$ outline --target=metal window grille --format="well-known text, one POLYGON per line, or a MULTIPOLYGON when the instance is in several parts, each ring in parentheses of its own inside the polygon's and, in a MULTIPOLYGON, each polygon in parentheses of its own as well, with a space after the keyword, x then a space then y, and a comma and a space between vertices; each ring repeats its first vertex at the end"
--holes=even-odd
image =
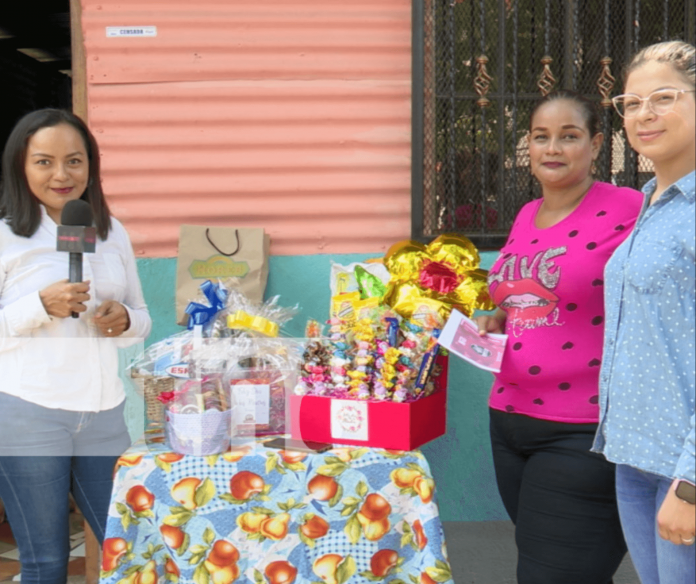
POLYGON ((441 233, 458 232, 467 236, 481 249, 497 249, 503 245, 514 218, 522 205, 542 194, 531 176, 526 141, 530 113, 537 99, 555 89, 571 89, 598 103, 605 140, 595 173, 599 180, 640 188, 652 174, 649 162, 636 156, 625 140, 620 117, 613 111, 609 97, 621 92, 621 72, 639 48, 663 40, 680 39, 694 43, 696 3, 691 0, 413 0, 413 115, 412 238, 427 242, 441 233))

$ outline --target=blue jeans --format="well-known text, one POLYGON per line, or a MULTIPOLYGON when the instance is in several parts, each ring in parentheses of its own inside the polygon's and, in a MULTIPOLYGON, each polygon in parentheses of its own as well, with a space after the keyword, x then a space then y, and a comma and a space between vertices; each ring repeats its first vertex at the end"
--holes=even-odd
POLYGON ((68 493, 72 492, 77 504, 92 528, 99 542, 103 542, 111 491, 113 470, 117 457, 102 456, 92 457, 27 456, 23 457, 0 457, 0 494, 6 507, 7 517, 19 550, 21 566, 21 579, 23 584, 64 584, 67 579, 67 566, 69 559, 69 508, 68 493))
POLYGON ((46 408, 0 392, 0 493, 19 552, 22 584, 64 584, 67 579, 67 566, 69 559, 69 510, 68 493, 72 494, 99 541, 103 542, 112 486, 113 469, 118 457, 131 443, 123 417, 124 403, 104 412, 77 412, 46 408))
POLYGON ((130 439, 124 418, 125 401, 114 408, 98 412, 85 412, 46 408, 0 391, 0 456, 120 456, 130 445, 130 439))
POLYGON ((676 545, 661 538, 657 532, 656 518, 661 505, 672 483, 670 479, 636 469, 626 465, 616 465, 616 485, 619 510, 622 526, 631 557, 642 584, 687 584, 696 582, 696 557, 694 545, 676 545))

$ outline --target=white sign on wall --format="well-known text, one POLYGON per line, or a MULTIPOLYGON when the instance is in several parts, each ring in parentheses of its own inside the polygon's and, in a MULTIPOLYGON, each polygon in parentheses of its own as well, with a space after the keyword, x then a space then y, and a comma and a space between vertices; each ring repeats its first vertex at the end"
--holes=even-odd
POLYGON ((108 26, 106 29, 106 36, 110 38, 117 37, 157 37, 157 26, 108 26))

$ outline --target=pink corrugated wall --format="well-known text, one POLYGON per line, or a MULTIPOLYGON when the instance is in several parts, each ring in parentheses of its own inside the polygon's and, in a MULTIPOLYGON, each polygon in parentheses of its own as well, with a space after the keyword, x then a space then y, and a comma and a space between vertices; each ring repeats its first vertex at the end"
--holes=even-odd
POLYGON ((393 242, 410 236, 411 0, 81 0, 87 66, 89 122, 102 148, 104 186, 114 213, 125 223, 139 256, 175 257, 180 223, 264 227, 272 237, 272 254, 287 255, 384 251, 393 242), (157 26, 156 38, 106 38, 106 26, 157 26))

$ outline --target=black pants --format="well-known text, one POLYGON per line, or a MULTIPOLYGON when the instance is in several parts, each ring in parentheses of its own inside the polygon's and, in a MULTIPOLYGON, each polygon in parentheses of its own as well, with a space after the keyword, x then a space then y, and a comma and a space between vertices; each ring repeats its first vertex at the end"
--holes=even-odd
POLYGON ((499 491, 507 511, 516 527, 515 534, 518 551, 517 579, 519 584, 609 584, 626 552, 616 501, 614 467, 601 456, 590 451, 597 424, 570 424, 541 420, 518 414, 510 414, 490 409, 490 428, 494 463, 499 491))

